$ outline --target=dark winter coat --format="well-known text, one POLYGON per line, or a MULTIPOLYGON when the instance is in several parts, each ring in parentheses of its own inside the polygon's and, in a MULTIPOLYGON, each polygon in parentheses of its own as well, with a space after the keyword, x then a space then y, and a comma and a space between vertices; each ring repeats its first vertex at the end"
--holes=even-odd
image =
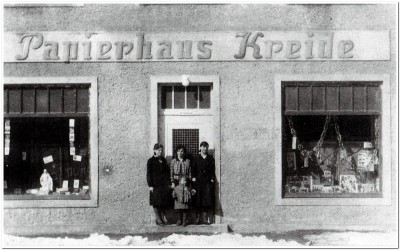
POLYGON ((153 191, 150 191, 150 205, 157 207, 169 207, 172 203, 170 184, 170 174, 166 159, 162 157, 153 157, 148 160, 147 165, 147 182, 149 187, 153 187, 153 191))
POLYGON ((215 172, 215 161, 212 156, 208 155, 204 158, 200 155, 195 156, 193 160, 192 171, 192 177, 197 180, 193 183, 193 187, 196 191, 196 195, 193 198, 194 202, 193 203, 195 207, 200 208, 210 208, 214 206, 215 186, 216 179, 215 172))

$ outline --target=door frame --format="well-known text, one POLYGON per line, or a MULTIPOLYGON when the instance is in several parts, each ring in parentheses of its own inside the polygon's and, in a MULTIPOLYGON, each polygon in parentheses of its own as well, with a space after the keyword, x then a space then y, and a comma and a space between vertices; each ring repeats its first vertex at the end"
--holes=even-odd
MULTIPOLYGON (((220 143, 221 139, 220 118, 221 113, 220 110, 220 80, 218 75, 189 75, 188 78, 191 83, 203 83, 207 82, 212 83, 211 108, 213 116, 214 139, 215 153, 214 151, 215 169, 217 181, 215 205, 215 224, 221 224, 222 222, 221 191, 221 168, 220 164, 221 160, 221 147, 220 143)), ((149 156, 153 154, 153 145, 158 142, 159 137, 158 122, 158 89, 159 85, 171 83, 178 83, 182 82, 182 75, 159 75, 159 76, 150 76, 150 113, 151 117, 150 122, 150 139, 148 143, 149 156)))

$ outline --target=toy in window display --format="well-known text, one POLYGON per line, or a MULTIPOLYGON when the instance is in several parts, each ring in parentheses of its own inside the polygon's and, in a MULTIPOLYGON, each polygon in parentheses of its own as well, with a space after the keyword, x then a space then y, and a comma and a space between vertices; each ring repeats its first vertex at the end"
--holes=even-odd
POLYGON ((366 184, 361 184, 361 187, 360 192, 363 193, 370 193, 375 192, 375 184, 368 183, 366 184))
POLYGON ((358 182, 355 175, 340 175, 340 187, 344 192, 349 193, 358 193, 358 182))
POLYGON ((40 181, 41 187, 39 191, 40 191, 40 194, 49 194, 53 189, 53 181, 50 175, 47 171, 47 169, 44 169, 43 173, 40 178, 40 181))
POLYGON ((287 169, 290 171, 295 171, 297 170, 296 159, 296 153, 294 152, 288 152, 287 155, 287 169))
POLYGON ((321 184, 324 186, 332 186, 334 184, 333 181, 333 177, 330 170, 324 170, 324 173, 321 178, 321 184))
POLYGON ((374 170, 375 161, 375 157, 372 150, 360 150, 357 155, 357 170, 360 171, 369 171, 373 172, 374 170))
POLYGON ((306 193, 311 192, 312 188, 312 176, 287 176, 285 189, 286 187, 286 192, 291 193, 306 193))

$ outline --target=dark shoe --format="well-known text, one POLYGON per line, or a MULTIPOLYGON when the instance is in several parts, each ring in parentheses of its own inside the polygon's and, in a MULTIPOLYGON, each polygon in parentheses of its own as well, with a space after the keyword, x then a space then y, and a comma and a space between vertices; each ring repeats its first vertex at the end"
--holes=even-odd
POLYGON ((183 215, 183 226, 186 227, 187 223, 187 218, 186 211, 183 215))
POLYGON ((161 226, 165 226, 165 224, 161 221, 157 221, 156 219, 156 225, 161 226))
POLYGON ((208 221, 208 216, 207 212, 203 212, 202 214, 203 220, 203 224, 207 225, 211 225, 210 224, 208 221))
POLYGON ((178 226, 182 225, 182 221, 180 220, 178 220, 176 224, 176 226, 178 226))
POLYGON ((165 225, 168 225, 169 223, 167 219, 166 218, 165 214, 163 213, 161 213, 160 218, 165 225))

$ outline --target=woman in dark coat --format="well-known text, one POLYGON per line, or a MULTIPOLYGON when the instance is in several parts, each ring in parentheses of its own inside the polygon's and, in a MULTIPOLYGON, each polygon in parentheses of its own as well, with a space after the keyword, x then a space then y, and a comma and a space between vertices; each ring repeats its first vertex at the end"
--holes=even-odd
POLYGON ((163 146, 158 143, 154 145, 154 155, 148 160, 147 165, 147 182, 149 187, 150 193, 150 203, 153 207, 156 219, 156 224, 162 226, 166 225, 166 221, 163 215, 164 211, 172 202, 170 186, 170 172, 167 163, 166 159, 161 155, 163 150, 163 146))
POLYGON ((208 213, 214 206, 215 201, 214 194, 216 178, 215 173, 215 161, 213 157, 208 154, 208 148, 209 146, 207 142, 204 141, 200 143, 200 154, 194 157, 192 169, 193 183, 194 189, 196 190, 196 194, 193 199, 194 199, 194 204, 193 204, 196 208, 197 214, 196 225, 201 223, 200 215, 203 214, 202 219, 202 223, 209 224, 208 213))

